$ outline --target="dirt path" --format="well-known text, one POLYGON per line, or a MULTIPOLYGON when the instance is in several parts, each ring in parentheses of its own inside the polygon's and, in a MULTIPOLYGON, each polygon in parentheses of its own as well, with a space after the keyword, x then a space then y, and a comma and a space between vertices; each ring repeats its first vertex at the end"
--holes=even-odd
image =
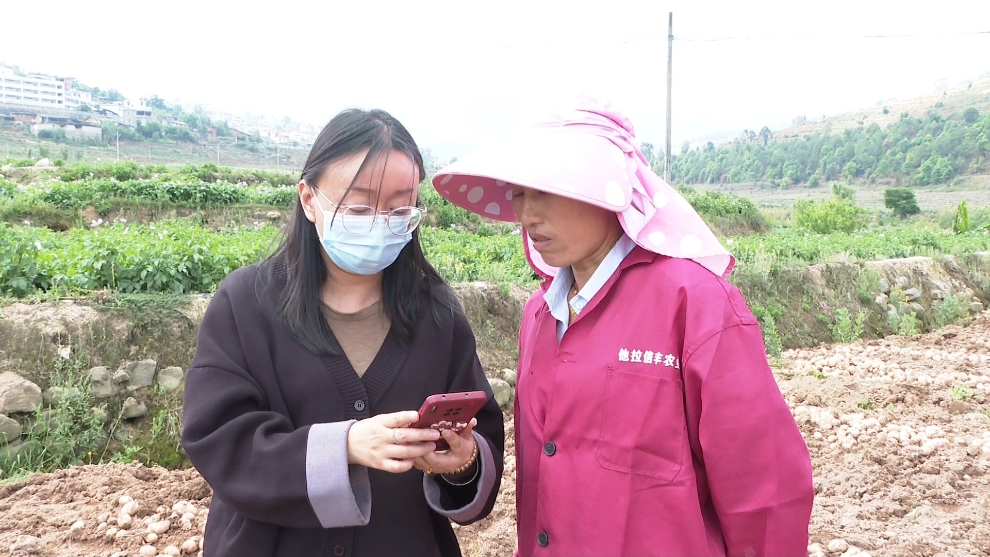
MULTIPOLYGON (((968 327, 951 326, 932 334, 786 352, 775 370, 782 391, 791 405, 814 458, 817 496, 811 529, 811 556, 953 556, 990 555, 990 355, 990 313, 985 312, 968 327)), ((194 471, 169 471, 133 465, 83 466, 0 486, 0 554, 9 549, 14 557, 137 556, 145 544, 161 555, 198 547, 211 491, 194 471), (130 528, 121 529, 120 514, 128 499, 135 499, 130 528), (146 541, 150 526, 161 531, 165 520, 168 526, 151 545, 146 541)), ((510 556, 514 545, 514 470, 511 455, 511 420, 509 416, 510 449, 502 490, 493 515, 481 523, 457 530, 467 556, 510 556)))

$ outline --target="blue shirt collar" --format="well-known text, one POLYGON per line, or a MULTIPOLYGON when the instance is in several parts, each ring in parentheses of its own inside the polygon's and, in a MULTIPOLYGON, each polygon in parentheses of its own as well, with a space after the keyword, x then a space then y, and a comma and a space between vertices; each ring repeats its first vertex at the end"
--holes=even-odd
POLYGON ((573 273, 570 267, 559 268, 544 296, 551 313, 558 320, 558 342, 569 324, 570 307, 579 314, 593 298, 617 269, 623 260, 636 246, 635 242, 624 233, 599 265, 591 277, 574 298, 568 302, 567 297, 574 283, 573 273))

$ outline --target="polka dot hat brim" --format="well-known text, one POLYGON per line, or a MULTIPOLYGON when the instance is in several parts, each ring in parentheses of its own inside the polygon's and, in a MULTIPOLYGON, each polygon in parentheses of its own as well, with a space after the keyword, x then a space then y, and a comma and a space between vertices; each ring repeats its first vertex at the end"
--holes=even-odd
POLYGON ((631 185, 636 170, 635 165, 618 147, 603 137, 551 129, 536 129, 518 135, 494 147, 471 154, 449 165, 434 176, 433 183, 439 193, 453 203, 485 217, 509 222, 519 220, 513 211, 508 184, 514 184, 570 198, 617 212, 625 210, 631 202, 631 185))
MULTIPOLYGON (((437 191, 448 201, 482 216, 503 221, 518 221, 512 207, 509 183, 573 199, 616 212, 626 234, 643 248, 666 256, 692 259, 719 276, 728 276, 736 260, 722 245, 687 200, 654 173, 636 144, 631 123, 610 105, 582 97, 574 106, 550 122, 529 128, 506 141, 462 158, 438 172, 431 180, 437 191)), ((553 276, 557 270, 543 262, 524 231, 524 245, 531 264, 543 276, 553 276)))

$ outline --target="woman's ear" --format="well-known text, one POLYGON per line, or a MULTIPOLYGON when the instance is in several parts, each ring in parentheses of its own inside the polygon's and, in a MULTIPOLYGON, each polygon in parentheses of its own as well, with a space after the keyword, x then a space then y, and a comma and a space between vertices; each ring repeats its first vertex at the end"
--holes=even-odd
POLYGON ((315 196, 313 190, 303 181, 298 182, 298 193, 300 202, 306 218, 312 223, 316 223, 315 196))

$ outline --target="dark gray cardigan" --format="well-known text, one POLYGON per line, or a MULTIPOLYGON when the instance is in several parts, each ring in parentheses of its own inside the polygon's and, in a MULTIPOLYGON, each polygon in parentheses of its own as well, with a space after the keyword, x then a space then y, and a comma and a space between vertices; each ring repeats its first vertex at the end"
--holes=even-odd
POLYGON ((320 356, 303 348, 273 313, 281 282, 267 289, 259 288, 259 264, 235 271, 225 280, 212 300, 201 325, 195 358, 186 376, 183 445, 192 462, 215 491, 205 534, 205 557, 416 556, 444 557, 461 555, 449 519, 466 525, 488 515, 495 503, 503 467, 504 435, 502 412, 491 397, 479 415, 475 432, 481 451, 481 473, 471 485, 456 488, 416 470, 396 475, 347 463, 346 433, 353 422, 376 414, 418 409, 425 397, 435 393, 474 390, 491 392, 477 356, 474 336, 451 291, 443 288, 458 310, 444 310, 438 326, 430 311, 423 311, 414 339, 405 346, 390 332, 367 372, 359 378, 345 356, 320 356))

